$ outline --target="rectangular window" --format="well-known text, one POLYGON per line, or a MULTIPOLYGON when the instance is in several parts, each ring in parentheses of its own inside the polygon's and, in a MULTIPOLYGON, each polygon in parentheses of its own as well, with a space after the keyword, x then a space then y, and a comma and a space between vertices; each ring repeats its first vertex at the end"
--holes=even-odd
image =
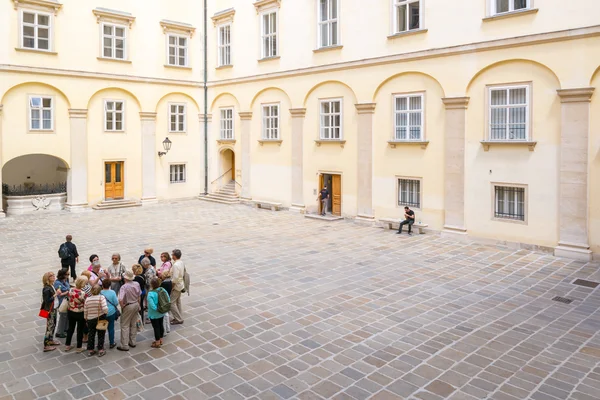
POLYGON ((187 48, 188 44, 187 38, 185 37, 174 35, 168 35, 168 57, 167 61, 168 65, 177 66, 187 66, 188 64, 187 48))
POLYGON ((522 10, 525 9, 530 8, 530 0, 491 0, 492 4, 492 15, 522 10))
POLYGON ((122 101, 105 100, 105 131, 124 131, 124 102, 122 101))
POLYGON ((223 140, 234 140, 234 129, 233 112, 233 108, 220 109, 220 138, 223 140))
POLYGON ((36 12, 22 11, 22 47, 25 48, 50 51, 51 20, 51 15, 36 12))
POLYGON ((126 27, 122 26, 107 24, 102 24, 102 41, 103 49, 102 56, 106 58, 111 58, 124 60, 126 57, 126 27))
POLYGON ((175 132, 173 133, 182 132, 186 132, 186 104, 169 104, 169 132, 175 132))
POLYGON ((35 96, 31 96, 29 100, 30 104, 30 130, 53 130, 53 98, 49 97, 35 96))
POLYGON ((263 105, 262 109, 263 125, 263 139, 268 140, 279 140, 279 105, 275 104, 276 105, 263 105))
POLYGON ((395 120, 394 125, 394 140, 418 141, 423 139, 423 95, 409 95, 407 96, 395 96, 394 99, 395 104, 394 107, 395 120))
POLYGON ((421 186, 420 188, 421 181, 418 179, 414 179, 398 178, 398 206, 405 206, 417 208, 421 208, 421 186))
POLYGON ((399 33, 413 30, 421 29, 421 0, 392 0, 394 3, 394 33, 399 33))
POLYGON ((496 186, 494 187, 495 197, 495 207, 494 214, 495 218, 521 221, 525 221, 525 188, 520 187, 496 186))
POLYGON ((489 95, 490 106, 489 115, 490 125, 489 140, 508 141, 524 141, 528 140, 529 104, 529 86, 513 86, 515 87, 494 88, 490 88, 489 95))
POLYGON ((261 37, 262 47, 262 58, 276 57, 278 54, 278 42, 277 37, 278 33, 277 24, 278 22, 276 10, 268 13, 262 14, 262 33, 261 37))
POLYGON ((173 164, 171 165, 170 166, 170 183, 184 183, 186 180, 186 165, 184 164, 173 164))
POLYGON ((332 46, 336 46, 340 44, 339 37, 339 7, 338 0, 319 0, 318 21, 318 26, 319 46, 320 48, 332 46))
POLYGON ((342 105, 342 100, 322 100, 320 103, 320 140, 341 140, 342 136, 342 113, 341 109, 342 105))
POLYGON ((218 28, 218 66, 224 66, 231 65, 231 25, 223 25, 218 28))

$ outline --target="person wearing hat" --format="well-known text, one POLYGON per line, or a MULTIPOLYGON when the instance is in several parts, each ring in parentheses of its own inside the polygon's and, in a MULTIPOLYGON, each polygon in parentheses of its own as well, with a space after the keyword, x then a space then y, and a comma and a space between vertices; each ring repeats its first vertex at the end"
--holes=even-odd
POLYGON ((124 283, 119 292, 119 302, 122 309, 120 327, 121 325, 121 345, 116 347, 119 351, 128 351, 130 347, 136 347, 136 338, 137 334, 136 323, 138 316, 140 296, 141 292, 139 284, 133 281, 134 279, 134 275, 132 271, 127 271, 122 275, 125 283, 124 283))

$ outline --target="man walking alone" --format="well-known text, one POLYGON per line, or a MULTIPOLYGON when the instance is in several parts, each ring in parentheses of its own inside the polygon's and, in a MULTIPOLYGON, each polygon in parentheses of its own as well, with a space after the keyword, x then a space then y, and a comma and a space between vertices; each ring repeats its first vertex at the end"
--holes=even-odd
POLYGON ((62 269, 70 269, 70 274, 74 281, 77 277, 75 270, 76 266, 75 264, 79 262, 78 258, 79 256, 76 245, 72 241, 72 235, 66 235, 66 242, 62 244, 59 248, 58 253, 61 259, 61 263, 62 269))

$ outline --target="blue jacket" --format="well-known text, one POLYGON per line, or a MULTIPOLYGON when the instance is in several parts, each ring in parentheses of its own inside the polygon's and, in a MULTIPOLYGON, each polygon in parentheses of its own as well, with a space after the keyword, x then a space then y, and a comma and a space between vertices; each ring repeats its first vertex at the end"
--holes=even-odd
POLYGON ((58 296, 59 301, 59 305, 61 304, 63 300, 67 298, 67 293, 69 292, 70 286, 67 279, 65 282, 63 282, 56 280, 53 285, 55 289, 60 289, 64 295, 62 296, 58 296))
POLYGON ((106 289, 108 290, 102 290, 101 293, 106 299, 106 301, 108 308, 108 312, 107 316, 111 316, 116 313, 116 306, 119 304, 117 296, 115 292, 111 289, 106 289))
POLYGON ((157 311, 158 305, 158 291, 162 290, 166 292, 163 288, 160 287, 157 289, 149 291, 147 298, 148 308, 148 317, 151 319, 158 319, 166 315, 157 311))

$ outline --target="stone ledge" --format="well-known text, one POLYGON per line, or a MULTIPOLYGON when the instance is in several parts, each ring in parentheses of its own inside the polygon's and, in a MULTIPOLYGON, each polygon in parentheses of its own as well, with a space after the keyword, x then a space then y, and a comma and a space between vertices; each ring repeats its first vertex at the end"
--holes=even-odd
POLYGON ((342 148, 345 146, 346 140, 315 140, 317 147, 319 147, 323 144, 337 144, 341 146, 342 148))
POLYGON ((387 142, 391 148, 395 148, 398 146, 420 146, 422 150, 423 149, 426 149, 429 143, 429 141, 413 141, 391 140, 387 142))
POLYGON ((427 33, 428 29, 424 28, 426 29, 415 29, 407 31, 401 32, 400 32, 387 36, 388 39, 394 39, 403 37, 410 36, 427 33))
POLYGON ((263 146, 265 144, 278 144, 280 147, 282 143, 282 140, 278 139, 261 139, 257 141, 261 144, 259 145, 263 146))
POLYGON ((531 9, 526 9, 509 12, 506 12, 493 15, 489 16, 483 18, 482 21, 487 22, 502 19, 521 16, 523 15, 534 14, 538 12, 540 10, 537 8, 529 8, 531 9))
POLYGON ((534 151, 538 141, 484 141, 486 140, 480 142, 486 152, 489 151, 490 146, 517 146, 515 147, 523 146, 527 146, 529 149, 529 151, 534 151))
POLYGON ((316 49, 313 50, 313 53, 318 53, 331 51, 340 50, 343 48, 343 45, 334 45, 336 46, 331 46, 323 47, 316 49))

